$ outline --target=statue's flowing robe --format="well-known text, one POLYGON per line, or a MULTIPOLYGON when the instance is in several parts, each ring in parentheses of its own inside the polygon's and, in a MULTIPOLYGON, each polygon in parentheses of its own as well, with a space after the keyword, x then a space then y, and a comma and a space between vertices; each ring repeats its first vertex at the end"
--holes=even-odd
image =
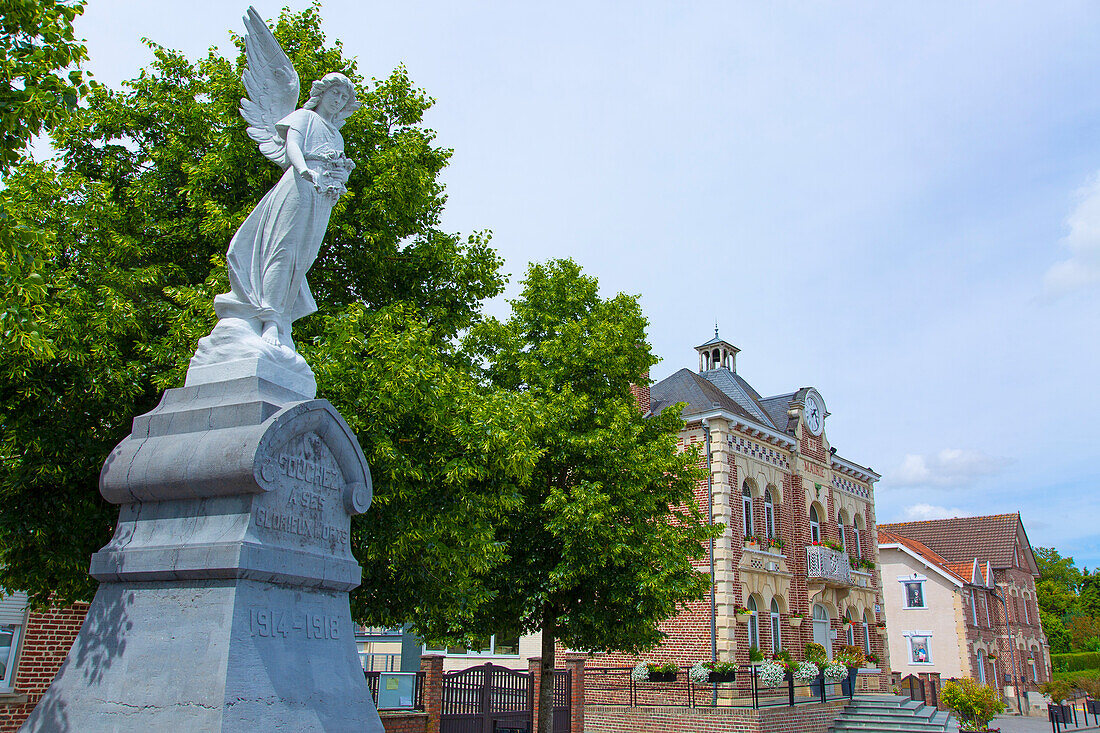
MULTIPOLYGON (((227 255, 231 292, 215 296, 215 312, 219 318, 239 318, 261 323, 272 321, 287 329, 293 321, 318 310, 305 276, 316 257, 330 217, 334 200, 319 193, 311 182, 301 177, 292 167, 288 167, 279 181, 261 200, 232 238, 227 255)), ((343 140, 338 129, 311 110, 298 109, 278 122, 276 127, 284 139, 292 128, 302 134, 302 151, 308 168, 325 172, 334 158, 342 158, 343 140)))

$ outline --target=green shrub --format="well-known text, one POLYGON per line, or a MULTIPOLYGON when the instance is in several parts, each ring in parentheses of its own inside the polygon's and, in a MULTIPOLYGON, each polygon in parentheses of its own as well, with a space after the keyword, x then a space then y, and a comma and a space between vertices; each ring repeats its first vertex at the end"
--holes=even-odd
POLYGON ((1094 700, 1100 700, 1100 673, 1096 674, 1083 674, 1074 681, 1075 686, 1086 694, 1090 698, 1094 700))
POLYGON ((1100 652, 1083 652, 1079 653, 1057 654, 1051 654, 1052 668, 1056 671, 1066 671, 1070 672, 1083 670, 1100 668, 1100 652))
POLYGON ((1055 704, 1062 704, 1073 692, 1074 684, 1068 680, 1060 679, 1056 679, 1043 683, 1040 687, 1041 692, 1049 696, 1055 704))
POLYGON ((998 714, 1004 711, 1005 707, 996 690, 989 686, 980 684, 968 678, 948 682, 942 686, 941 701, 954 712, 959 720, 961 731, 978 731, 987 729, 990 721, 998 714))
POLYGON ((764 661, 764 656, 762 652, 754 645, 749 647, 748 654, 750 662, 760 662, 764 661))

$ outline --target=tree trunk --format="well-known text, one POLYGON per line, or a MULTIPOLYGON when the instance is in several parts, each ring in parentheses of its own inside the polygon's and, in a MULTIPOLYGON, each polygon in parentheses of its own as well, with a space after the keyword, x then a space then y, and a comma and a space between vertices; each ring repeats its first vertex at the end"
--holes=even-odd
POLYGON ((544 605, 543 614, 541 652, 541 670, 539 687, 538 692, 539 710, 536 730, 540 733, 553 733, 553 699, 555 656, 556 617, 550 604, 544 605))

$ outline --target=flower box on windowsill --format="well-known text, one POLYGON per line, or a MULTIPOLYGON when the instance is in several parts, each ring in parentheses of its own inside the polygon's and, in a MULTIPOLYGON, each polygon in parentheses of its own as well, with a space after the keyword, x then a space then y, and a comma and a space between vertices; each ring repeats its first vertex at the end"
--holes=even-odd
POLYGON ((736 622, 745 625, 749 624, 750 620, 752 617, 752 613, 739 613, 735 615, 736 622))
POLYGON ((876 629, 877 633, 881 636, 886 636, 887 634, 887 628, 885 627, 876 627, 876 629))
POLYGON ((798 617, 792 616, 788 618, 789 625, 792 627, 800 627, 803 621, 803 617, 798 617))

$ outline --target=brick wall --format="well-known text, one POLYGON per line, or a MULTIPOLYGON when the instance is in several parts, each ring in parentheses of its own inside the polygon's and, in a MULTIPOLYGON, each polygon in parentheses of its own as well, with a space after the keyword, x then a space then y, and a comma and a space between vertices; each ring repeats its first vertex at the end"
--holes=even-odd
POLYGON ((685 731, 706 731, 710 733, 826 733, 834 720, 843 712, 844 702, 814 704, 754 711, 727 708, 631 707, 589 705, 585 707, 585 728, 588 733, 681 733, 685 731))
POLYGON ((0 697, 0 733, 14 732, 21 726, 50 684, 60 668, 83 622, 88 609, 88 604, 81 603, 68 607, 53 607, 41 612, 31 611, 28 616, 17 662, 14 693, 0 697))
POLYGON ((427 713, 404 711, 380 711, 379 715, 386 733, 427 733, 429 717, 427 713))

